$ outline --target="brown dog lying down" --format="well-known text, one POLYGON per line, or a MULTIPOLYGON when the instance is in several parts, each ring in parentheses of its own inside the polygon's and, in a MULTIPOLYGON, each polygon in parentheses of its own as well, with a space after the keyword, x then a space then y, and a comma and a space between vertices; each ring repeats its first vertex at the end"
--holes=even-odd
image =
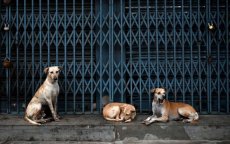
POLYGON ((25 112, 25 120, 26 120, 32 124, 37 125, 41 125, 41 123, 44 123, 53 119, 56 121, 60 120, 59 119, 59 117, 57 114, 57 99, 59 92, 58 78, 60 73, 61 67, 55 66, 51 66, 53 67, 48 67, 44 69, 44 71, 47 75, 46 79, 44 82, 36 92, 32 99, 28 105, 25 112), (44 118, 47 117, 48 113, 45 112, 50 111, 52 115, 52 117, 50 118, 44 118))
POLYGON ((192 122, 199 119, 199 115, 191 105, 179 102, 171 102, 165 99, 166 91, 164 88, 154 88, 156 89, 152 89, 151 92, 153 94, 152 109, 153 115, 149 117, 145 120, 142 122, 147 125, 148 125, 154 122, 166 122, 169 120, 183 120, 183 122, 192 122))
POLYGON ((113 121, 120 121, 131 122, 131 120, 135 118, 136 114, 136 111, 134 106, 130 104, 115 102, 114 102, 107 104, 103 109, 103 116, 106 120, 113 121))

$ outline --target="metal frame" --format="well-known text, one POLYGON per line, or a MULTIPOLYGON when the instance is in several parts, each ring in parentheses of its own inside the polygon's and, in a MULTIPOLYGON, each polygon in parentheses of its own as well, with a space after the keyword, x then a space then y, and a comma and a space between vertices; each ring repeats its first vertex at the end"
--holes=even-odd
POLYGON ((37 1, 33 0, 20 2, 16 0, 7 6, 0 2, 0 32, 0 56, 2 61, 5 57, 9 57, 14 64, 11 69, 6 69, 0 64, 0 113, 23 113, 25 107, 38 87, 43 81, 45 77, 43 70, 46 66, 57 65, 64 66, 60 79, 61 92, 58 100, 59 112, 66 113, 100 113, 102 106, 102 96, 108 95, 111 101, 120 101, 134 104, 140 113, 150 112, 152 97, 149 90, 154 87, 166 87, 168 91, 167 98, 172 101, 182 101, 192 105, 202 114, 229 114, 229 85, 230 81, 229 66, 229 26, 229 2, 224 0, 213 1, 209 0, 202 1, 182 0, 156 0, 152 1, 130 0, 111 0, 107 1, 95 0, 67 1, 49 0, 45 3, 41 0, 37 1), (208 31, 207 24, 212 21, 216 24, 216 31, 208 31), (10 25, 10 31, 3 31, 4 23, 7 19, 10 25))

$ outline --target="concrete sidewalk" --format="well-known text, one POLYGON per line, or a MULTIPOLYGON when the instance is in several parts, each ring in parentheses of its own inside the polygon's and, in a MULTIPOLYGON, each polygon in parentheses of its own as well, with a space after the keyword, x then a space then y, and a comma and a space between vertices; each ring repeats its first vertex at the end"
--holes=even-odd
POLYGON ((178 143, 189 144, 193 143, 197 144, 204 143, 230 143, 230 115, 201 115, 199 121, 193 124, 187 123, 183 123, 179 121, 171 121, 167 123, 154 123, 149 126, 146 126, 140 123, 149 115, 137 115, 136 119, 131 123, 111 122, 104 120, 101 115, 64 115, 59 122, 50 122, 41 126, 36 126, 28 124, 23 118, 22 116, 4 115, 0 115, 0 143, 23 143, 27 144, 38 143, 65 143, 63 144, 74 143, 82 144, 87 143, 92 144, 96 143, 121 144, 127 143, 128 144, 141 144, 145 143, 148 144, 152 143, 163 144, 174 144, 178 143))

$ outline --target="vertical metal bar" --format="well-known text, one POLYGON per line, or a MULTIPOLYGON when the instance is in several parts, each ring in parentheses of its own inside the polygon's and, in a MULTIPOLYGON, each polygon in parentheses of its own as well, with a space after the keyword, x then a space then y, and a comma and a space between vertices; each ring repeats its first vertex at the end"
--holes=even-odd
POLYGON ((84 110, 85 108, 85 101, 84 97, 85 97, 84 85, 85 71, 84 72, 85 68, 85 65, 84 60, 85 62, 84 55, 84 47, 85 43, 84 36, 84 16, 85 18, 84 11, 84 0, 82 0, 82 15, 81 13, 82 17, 82 33, 81 31, 82 37, 82 77, 81 82, 82 80, 81 84, 82 82, 82 112, 86 111, 84 110))
POLYGON ((139 70, 138 74, 139 80, 139 85, 140 99, 139 97, 140 101, 140 113, 142 109, 142 96, 141 92, 142 94, 141 89, 141 44, 140 29, 140 0, 138 0, 138 45, 139 43, 138 48, 138 60, 139 70))
MULTIPOLYGON (((218 88, 217 86, 218 98, 218 112, 220 112, 220 30, 217 28, 217 44, 218 42, 217 47, 217 58, 218 56, 217 60, 218 66, 217 72, 218 70, 217 78, 218 88)), ((217 0, 217 26, 218 28, 219 26, 219 20, 220 16, 219 18, 220 13, 219 8, 219 0, 217 0)))
POLYGON ((149 103, 148 108, 152 107, 151 106, 151 92, 150 94, 151 85, 150 80, 151 82, 150 66, 150 26, 149 22, 150 18, 149 14, 150 16, 149 5, 149 0, 147 0, 147 43, 148 41, 147 47, 148 51, 147 49, 148 53, 148 101, 149 101, 148 105, 149 103))
POLYGON ((111 61, 111 47, 112 49, 111 41, 112 43, 111 35, 112 35, 111 31, 112 27, 111 26, 112 12, 111 10, 113 6, 112 7, 111 1, 113 0, 109 0, 109 45, 108 43, 109 47, 109 59, 108 57, 109 65, 109 89, 108 96, 109 94, 109 99, 111 99, 111 92, 112 88, 111 86, 112 80, 112 78, 111 71, 112 73, 111 64, 112 66, 111 61))
MULTIPOLYGON (((11 113, 11 102, 10 87, 10 73, 8 68, 6 71, 6 91, 8 98, 8 109, 7 113, 11 113)), ((7 30, 6 35, 6 57, 9 58, 10 58, 9 50, 10 44, 10 34, 7 30)), ((9 7, 7 7, 6 10, 6 20, 7 18, 6 23, 10 24, 9 23, 9 7)))
POLYGON ((138 56, 139 70, 138 76, 139 78, 139 85, 140 99, 139 97, 140 101, 140 112, 142 112, 142 88, 141 81, 142 83, 141 76, 141 61, 142 63, 141 58, 141 36, 140 32, 141 34, 140 23, 140 18, 141 20, 140 13, 140 0, 138 0, 138 45, 139 43, 138 47, 139 49, 138 53, 139 52, 138 56))
POLYGON ((101 111, 102 99, 102 89, 103 91, 102 84, 103 79, 102 76, 102 65, 103 67, 102 59, 103 55, 102 57, 102 31, 103 33, 102 28, 102 20, 103 16, 102 13, 103 15, 102 10, 103 10, 102 5, 102 0, 100 0, 100 10, 99 8, 100 13, 99 11, 100 17, 100 47, 99 51, 100 55, 99 53, 100 58, 100 62, 99 60, 100 66, 100 70, 99 68, 100 74, 100 90, 99 94, 100 98, 99 100, 100 100, 99 104, 100 108, 99 111, 101 111))
MULTIPOLYGON (((58 57, 59 59, 58 50, 59 40, 58 39, 59 37, 58 32, 59 34, 58 29, 59 26, 58 25, 59 21, 58 16, 58 0, 56 0, 55 3, 55 38, 56 36, 55 44, 56 48, 55 46, 56 54, 56 60, 55 58, 56 62, 55 61, 56 65, 59 65, 59 60, 58 57)), ((57 102, 58 104, 58 101, 57 102)))
POLYGON ((200 52, 201 44, 201 38, 202 36, 200 28, 201 27, 200 18, 201 15, 200 10, 200 0, 198 0, 197 4, 198 4, 197 10, 198 8, 198 15, 197 13, 198 19, 198 27, 199 25, 198 29, 199 27, 198 35, 199 39, 198 40, 198 57, 199 73, 199 80, 198 78, 199 86, 199 109, 201 113, 202 109, 202 95, 201 80, 201 50, 200 52))
MULTIPOLYGON (((209 77, 210 83, 209 83, 210 85, 209 90, 210 96, 209 101, 210 107, 210 111, 209 111, 211 114, 212 110, 212 106, 213 108, 212 103, 212 96, 213 98, 212 88, 214 88, 213 84, 212 86, 212 80, 213 82, 212 77, 212 71, 213 73, 212 63, 210 63, 209 66, 209 73, 210 73, 209 77)), ((212 41, 211 32, 209 32, 209 48, 208 46, 209 50, 209 54, 212 58, 212 41)), ((212 8, 211 4, 211 0, 209 0, 208 6, 209 10, 209 21, 212 21, 212 15, 211 6, 212 8)))
POLYGON ((112 91, 112 81, 113 83, 112 76, 112 58, 111 60, 113 46, 112 45, 112 40, 113 42, 112 35, 113 35, 112 30, 112 22, 113 16, 112 18, 113 14, 112 11, 113 7, 112 2, 114 0, 109 0, 109 96, 111 101, 112 91))
POLYGON ((18 52, 19 53, 18 39, 18 35, 19 27, 18 29, 19 25, 19 20, 18 15, 19 17, 18 13, 19 13, 18 7, 19 7, 18 1, 20 0, 17 0, 16 3, 16 31, 17 29, 16 36, 16 45, 17 43, 16 48, 17 48, 16 55, 17 53, 16 58, 16 79, 17 95, 17 114, 19 114, 19 56, 18 52))
POLYGON ((111 65, 112 65, 111 60, 111 55, 112 55, 111 51, 112 47, 111 43, 112 41, 111 37, 112 35, 111 31, 112 27, 111 28, 112 22, 111 23, 112 17, 112 11, 111 10, 113 6, 111 1, 113 0, 109 0, 109 99, 111 99, 111 94, 112 86, 111 85, 112 81, 112 77, 111 72, 112 72, 111 65))
MULTIPOLYGON (((181 21, 182 24, 181 29, 182 27, 181 31, 181 35, 182 43, 181 48, 182 46, 182 90, 183 88, 182 92, 183 102, 185 102, 185 57, 184 42, 184 31, 183 33, 184 27, 184 15, 185 17, 184 12, 184 6, 183 8, 184 4, 184 0, 182 0, 181 6, 182 4, 181 11, 181 19, 182 23, 181 21)), ((190 7, 191 9, 191 4, 190 7)), ((191 60, 190 62, 192 63, 191 60)), ((193 84, 192 82, 191 85, 193 84)), ((192 41, 191 42, 192 44, 192 41)))
POLYGON ((121 100, 123 103, 124 99, 124 72, 123 67, 124 63, 123 61, 124 57, 123 44, 123 2, 122 4, 123 0, 120 0, 120 13, 121 11, 120 16, 120 20, 121 24, 120 22, 121 28, 120 27, 121 31, 121 40, 120 38, 121 42, 121 66, 120 64, 121 68, 121 100))
MULTIPOLYGON (((166 71, 165 69, 166 73, 165 71, 166 77, 165 75, 166 79, 166 88, 168 88, 168 79, 167 81, 168 77, 168 63, 167 59, 168 55, 167 56, 168 51, 167 53, 168 49, 167 45, 168 47, 168 43, 167 36, 168 36, 167 29, 167 0, 164 0, 164 28, 165 42, 165 59, 166 71)), ((166 97, 168 100, 168 95, 166 97)))
POLYGON ((55 40, 56 46, 56 65, 58 65, 58 37, 59 39, 58 30, 58 21, 59 23, 58 14, 58 0, 56 0, 55 5, 55 18, 56 16, 55 27, 56 27, 55 32, 56 42, 55 40))
POLYGON ((129 41, 130 45, 130 96, 131 100, 130 101, 132 105, 133 103, 133 67, 132 52, 132 15, 131 6, 132 8, 131 4, 131 0, 129 0, 129 32, 130 40, 129 38, 130 43, 129 41))
POLYGON ((175 30, 176 32, 175 27, 176 24, 175 21, 176 23, 175 18, 176 13, 175 10, 175 0, 173 0, 173 49, 174 53, 173 51, 174 56, 173 57, 174 67, 174 71, 173 75, 174 75, 173 79, 174 83, 174 97, 176 102, 177 100, 177 86, 176 88, 177 80, 176 75, 177 71, 177 67, 176 54, 176 36, 175 32, 176 34, 175 30))
POLYGON ((189 20, 190 25, 189 28, 190 34, 189 32, 190 36, 190 64, 191 62, 190 68, 190 72, 191 86, 191 92, 190 92, 192 99, 192 106, 193 104, 193 83, 194 85, 193 76, 193 42, 192 44, 193 40, 192 37, 193 33, 192 28, 193 25, 191 24, 193 23, 192 16, 193 18, 192 13, 192 0, 190 0, 190 4, 189 2, 190 6, 189 13, 190 22, 189 20))
POLYGON ((26 73, 27 67, 27 57, 26 50, 27 46, 26 31, 26 26, 27 28, 26 23, 26 18, 27 20, 26 11, 26 0, 24 0, 24 26, 23 24, 24 30, 24 80, 25 82, 24 91, 25 105, 27 102, 27 71, 26 73))
POLYGON ((50 66, 50 7, 48 6, 50 6, 49 2, 51 1, 49 0, 47 0, 47 29, 48 37, 47 35, 48 43, 47 41, 48 51, 48 66, 50 66))
POLYGON ((42 80, 42 73, 43 75, 42 67, 43 69, 42 56, 42 5, 41 1, 43 0, 39 0, 39 61, 40 69, 39 73, 40 77, 39 82, 40 84, 42 80))
POLYGON ((157 73, 157 87, 161 86, 158 84, 160 83, 159 80, 160 82, 159 77, 159 51, 158 40, 159 42, 158 37, 158 3, 157 5, 158 0, 155 0, 155 25, 156 33, 155 31, 156 35, 156 57, 157 61, 156 59, 157 73))
POLYGON ((34 66, 35 68, 34 54, 34 45, 35 47, 34 42, 34 0, 32 0, 32 4, 31 8, 32 6, 31 10, 32 16, 32 21, 31 19, 32 23, 32 55, 31 53, 32 59, 32 93, 34 93, 34 88, 35 90, 34 86, 35 80, 34 75, 35 71, 34 66))
MULTIPOLYGON (((74 86, 73 99, 73 109, 75 114, 76 110, 76 53, 75 55, 76 51, 75 48, 76 50, 76 20, 75 5, 75 0, 73 0, 73 72, 74 70, 73 75, 74 86)), ((91 105, 92 107, 92 102, 91 105)))
MULTIPOLYGON (((11 72, 12 71, 8 70, 8 93, 10 100, 10 105, 11 103, 11 96, 12 98, 11 91, 11 72)), ((11 35, 9 31, 8 33, 8 54, 10 58, 11 56, 11 50, 10 50, 12 45, 10 44, 12 43, 11 40, 11 35)), ((9 6, 8 11, 8 18, 9 22, 12 21, 11 18, 11 6, 9 6)), ((10 108, 11 111, 10 111, 12 114, 12 111, 10 108)))
MULTIPOLYGON (((90 26, 90 41, 91 45, 90 46, 90 56, 91 70, 90 69, 91 73, 90 81, 91 83, 91 112, 93 112, 93 105, 92 107, 93 103, 93 94, 94 96, 93 89, 93 80, 94 82, 93 73, 94 64, 93 53, 93 5, 94 7, 93 3, 93 0, 91 0, 91 6, 90 4, 91 9, 90 7, 91 12, 90 10, 91 15, 90 26)), ((76 0, 72 0, 74 1, 76 0)))
POLYGON ((112 0, 112 34, 111 39, 112 39, 111 43, 112 41, 111 46, 112 44, 111 50, 111 54, 112 52, 111 57, 111 61, 112 65, 111 63, 112 74, 111 72, 112 77, 111 88, 112 86, 111 96, 112 94, 111 99, 113 102, 114 100, 114 88, 113 90, 114 86, 114 47, 113 49, 114 45, 114 0, 112 0))
MULTIPOLYGON (((208 63, 207 66, 207 77, 208 75, 207 80, 207 101, 208 113, 212 112, 211 111, 211 105, 212 107, 211 102, 211 77, 210 79, 211 73, 211 66, 209 65, 212 65, 208 63)), ((210 19, 210 0, 205 1, 207 2, 206 5, 206 23, 208 23, 210 19)), ((207 56, 209 57, 211 52, 210 49, 210 34, 207 30, 207 56)))
POLYGON ((229 104, 230 106, 229 102, 230 92, 229 88, 230 86, 229 87, 230 82, 229 77, 229 66, 230 68, 229 59, 230 61, 229 54, 229 28, 228 30, 229 24, 229 5, 227 0, 226 3, 226 25, 225 23, 226 29, 226 57, 227 59, 226 66, 227 64, 226 68, 227 66, 226 72, 227 70, 227 83, 226 81, 227 85, 227 89, 226 87, 227 91, 227 113, 228 113, 230 112, 229 109, 229 104))
MULTIPOLYGON (((67 19, 66 16, 67 18, 66 13, 66 0, 64 0, 64 34, 65 32, 64 39, 64 69, 65 73, 64 71, 65 75, 65 91, 67 90, 67 64, 68 66, 67 61, 67 45, 66 41, 67 43, 67 39, 66 24, 67 19)), ((65 92, 65 113, 67 113, 67 93, 65 92)))

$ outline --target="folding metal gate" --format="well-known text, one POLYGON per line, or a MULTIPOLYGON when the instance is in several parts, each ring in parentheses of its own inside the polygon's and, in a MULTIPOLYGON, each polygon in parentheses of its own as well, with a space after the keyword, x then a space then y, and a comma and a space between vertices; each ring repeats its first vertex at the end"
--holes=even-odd
POLYGON ((0 2, 0 28, 0 57, 2 62, 6 57, 11 61, 12 67, 6 68, 0 63, 0 113, 20 113, 24 111, 25 106, 30 100, 36 90, 45 78, 43 71, 45 67, 53 65, 63 66, 63 70, 59 81, 61 89, 58 101, 58 108, 60 112, 69 113, 89 113, 100 112, 102 103, 102 96, 108 95, 111 101, 120 101, 134 104, 140 113, 151 111, 151 100, 150 89, 154 87, 166 87, 168 91, 167 98, 173 101, 181 101, 192 104, 200 113, 209 113, 214 114, 229 113, 229 86, 230 82, 229 65, 230 56, 229 47, 229 4, 228 0, 127 0, 88 0, 76 1, 64 0, 60 1, 56 0, 26 0, 22 1, 16 0, 7 5, 0 2), (208 30, 208 23, 214 23, 215 30, 208 30))

